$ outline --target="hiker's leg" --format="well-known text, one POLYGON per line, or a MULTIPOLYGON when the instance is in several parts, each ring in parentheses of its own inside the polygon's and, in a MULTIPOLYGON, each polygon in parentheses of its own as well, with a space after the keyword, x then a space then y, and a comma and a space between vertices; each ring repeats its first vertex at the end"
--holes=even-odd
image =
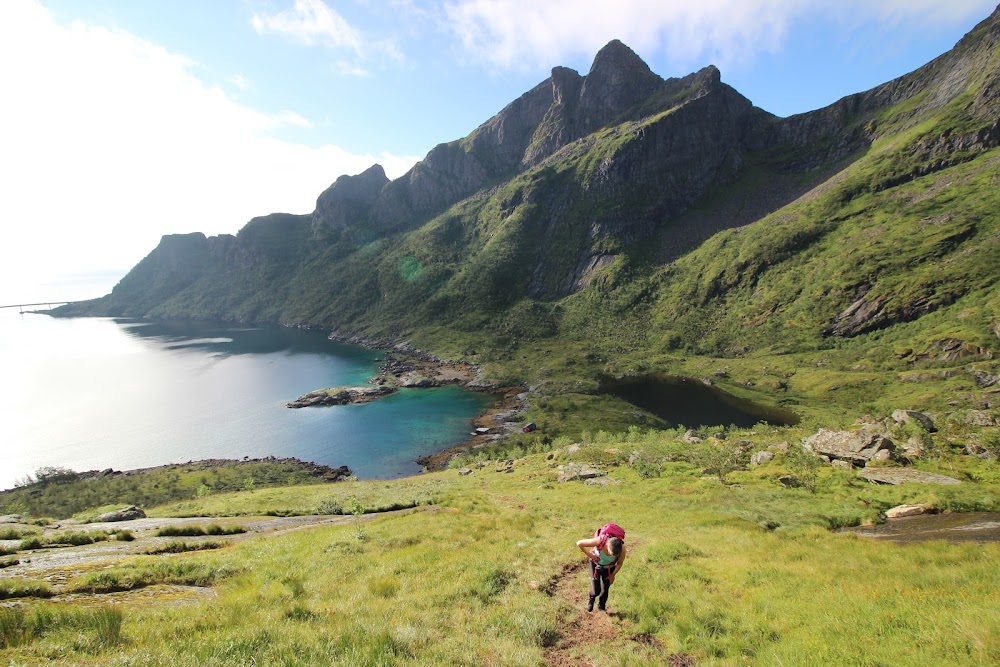
POLYGON ((591 561, 589 562, 590 572, 590 591, 587 609, 587 611, 592 611, 595 599, 597 598, 601 591, 601 585, 600 580, 595 571, 595 564, 591 561))
POLYGON ((609 592, 610 583, 609 570, 604 570, 599 573, 599 579, 601 583, 601 590, 598 602, 598 607, 601 611, 605 611, 609 592))

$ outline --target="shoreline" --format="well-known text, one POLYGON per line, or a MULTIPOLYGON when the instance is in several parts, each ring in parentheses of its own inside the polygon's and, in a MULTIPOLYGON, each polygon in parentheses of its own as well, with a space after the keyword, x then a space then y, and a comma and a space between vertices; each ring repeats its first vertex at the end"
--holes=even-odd
POLYGON ((526 412, 524 396, 530 390, 523 386, 501 386, 485 381, 478 366, 466 362, 445 360, 403 342, 396 342, 345 335, 333 330, 328 336, 330 340, 364 347, 385 353, 385 359, 379 369, 379 373, 368 383, 406 388, 428 388, 456 384, 468 390, 489 393, 498 398, 493 406, 471 420, 471 429, 490 428, 488 433, 470 433, 469 437, 442 450, 417 457, 415 462, 430 471, 444 470, 451 458, 496 441, 512 431, 510 424, 516 423, 515 417, 526 412))

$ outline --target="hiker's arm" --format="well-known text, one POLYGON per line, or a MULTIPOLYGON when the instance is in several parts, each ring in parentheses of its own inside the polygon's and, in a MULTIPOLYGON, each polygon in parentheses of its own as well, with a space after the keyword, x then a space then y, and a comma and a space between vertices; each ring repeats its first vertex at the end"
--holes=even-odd
POLYGON ((592 549, 600 544, 600 538, 587 538, 589 539, 578 540, 576 544, 591 561, 596 561, 596 559, 591 552, 592 549))
POLYGON ((617 560, 614 567, 609 574, 609 583, 613 583, 616 575, 622 568, 624 562, 626 558, 626 549, 623 545, 621 554, 617 560))

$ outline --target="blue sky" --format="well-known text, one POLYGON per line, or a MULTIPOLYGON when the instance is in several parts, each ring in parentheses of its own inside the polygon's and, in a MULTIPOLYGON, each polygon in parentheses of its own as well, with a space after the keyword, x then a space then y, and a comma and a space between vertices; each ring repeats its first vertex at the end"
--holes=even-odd
POLYGON ((54 277, 100 272, 107 287, 153 248, 162 234, 177 232, 234 233, 252 216, 278 211, 310 213, 317 195, 340 174, 360 172, 377 161, 395 178, 436 144, 464 136, 562 64, 586 73, 597 49, 615 37, 630 45, 661 77, 681 76, 711 63, 720 67, 723 79, 765 110, 781 115, 810 111, 910 71, 945 51, 996 7, 996 0, 424 0, 5 0, 0 5, 0 85, 6 101, 0 107, 0 208, 0 295, 38 295, 54 277))

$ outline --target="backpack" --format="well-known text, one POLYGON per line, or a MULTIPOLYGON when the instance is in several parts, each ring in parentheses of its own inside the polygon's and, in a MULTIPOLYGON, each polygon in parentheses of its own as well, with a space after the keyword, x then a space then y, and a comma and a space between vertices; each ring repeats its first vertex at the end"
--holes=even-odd
POLYGON ((624 541, 625 537, 625 533, 624 529, 614 523, 607 523, 596 531, 595 530, 594 537, 600 537, 600 542, 598 546, 598 550, 603 549, 603 548, 608 538, 615 537, 624 541))

